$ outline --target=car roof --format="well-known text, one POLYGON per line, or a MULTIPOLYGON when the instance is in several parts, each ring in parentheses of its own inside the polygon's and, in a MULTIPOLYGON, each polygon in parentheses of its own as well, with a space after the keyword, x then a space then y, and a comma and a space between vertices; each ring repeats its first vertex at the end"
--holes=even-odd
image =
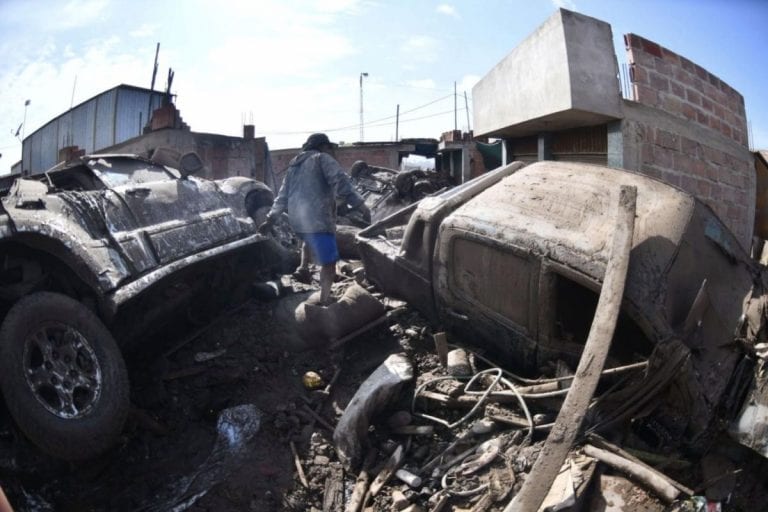
POLYGON ((642 246, 644 255, 662 268, 671 260, 693 214, 695 200, 690 194, 657 180, 629 171, 588 164, 548 161, 530 164, 481 193, 458 209, 446 219, 446 224, 470 229, 484 236, 509 242, 513 245, 549 256, 601 279, 609 254, 620 185, 637 186, 637 208, 633 248, 633 255, 642 246), (655 245, 654 240, 665 240, 655 245))

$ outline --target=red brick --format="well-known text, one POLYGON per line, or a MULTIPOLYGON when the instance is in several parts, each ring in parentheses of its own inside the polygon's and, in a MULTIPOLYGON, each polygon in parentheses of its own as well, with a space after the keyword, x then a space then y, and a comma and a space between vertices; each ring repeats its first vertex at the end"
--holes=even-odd
POLYGON ((685 87, 679 83, 671 80, 670 84, 670 88, 672 93, 677 96, 683 99, 686 99, 685 87))
POLYGON ((703 155, 706 161, 711 162, 715 164, 720 164, 720 165, 725 163, 725 154, 721 151, 706 145, 702 145, 703 155))
POLYGON ((708 126, 713 129, 719 132, 721 123, 720 120, 713 116, 710 116, 709 119, 708 126))
POLYGON ((682 112, 685 117, 690 120, 696 121, 697 117, 697 109, 688 103, 682 103, 682 112))
POLYGON ((687 90, 686 88, 686 96, 688 101, 697 106, 701 105, 701 95, 696 91, 692 89, 688 88, 687 90))
POLYGON ((695 195, 697 192, 697 180, 691 176, 683 174, 680 179, 680 184, 681 188, 682 188, 690 193, 695 195))
POLYGON ((693 76, 688 72, 680 68, 673 68, 672 76, 676 80, 686 86, 693 86, 694 81, 693 80, 693 76))
POLYGON ((697 176, 702 179, 709 179, 710 177, 709 166, 705 162, 698 158, 693 160, 693 174, 697 176))
POLYGON ((716 104, 713 104, 713 110, 714 114, 720 119, 723 120, 725 117, 725 111, 722 105, 718 104, 714 103, 716 104))
POLYGON ((672 75, 672 66, 667 62, 661 59, 655 59, 655 67, 656 71, 663 75, 668 77, 672 75))
POLYGON ((698 179, 700 180, 696 180, 696 195, 701 198, 706 198, 710 196, 711 190, 711 184, 704 180, 698 179))
POLYGON ((676 173, 669 171, 663 171, 661 176, 661 180, 672 185, 680 187, 681 183, 680 176, 676 173))
POLYGON ((744 209, 739 206, 735 205, 729 205, 727 212, 727 218, 732 221, 736 221, 737 222, 741 220, 744 214, 744 209))
POLYGON ((695 160, 688 156, 682 153, 675 153, 673 156, 674 166, 675 170, 682 173, 686 175, 694 175, 695 165, 695 160))
POLYGON ((693 62, 688 59, 684 57, 680 57, 681 63, 681 67, 686 71, 691 73, 695 73, 695 66, 693 62))
POLYGON ((703 125, 708 126, 708 122, 709 116, 705 113, 699 110, 696 111, 697 118, 697 122, 703 125))
POLYGON ((710 84, 719 89, 720 87, 720 79, 716 76, 710 73, 708 73, 708 80, 710 84))
POLYGON ((657 44, 653 42, 644 39, 641 43, 642 49, 646 52, 656 57, 661 58, 662 56, 662 52, 661 47, 657 44))
POLYGON ((655 133, 654 142, 657 145, 665 148, 672 149, 676 151, 680 151, 680 137, 676 134, 663 130, 657 129, 655 133))
POLYGON ((666 61, 675 66, 680 66, 681 64, 680 56, 677 54, 665 48, 662 48, 662 58, 666 61))
POLYGON ((730 125, 722 121, 720 129, 721 133, 727 137, 730 138, 732 137, 732 131, 730 125))
POLYGON ((648 84, 648 74, 647 70, 643 67, 639 66, 635 64, 631 64, 629 70, 630 68, 630 78, 632 82, 644 84, 648 84))
POLYGON ((701 100, 701 104, 704 110, 711 112, 713 112, 714 106, 714 104, 709 98, 702 96, 701 100))
POLYGON ((644 164, 651 164, 654 162, 653 151, 653 146, 650 144, 642 144, 641 149, 641 162, 644 164))
POLYGON ((655 107, 659 105, 659 100, 657 91, 649 87, 635 83, 634 87, 636 100, 641 103, 646 105, 655 107))
POLYGON ((674 152, 668 149, 664 148, 660 146, 655 146, 653 149, 653 159, 651 163, 656 166, 669 169, 673 167, 673 163, 674 161, 673 156, 674 152))
POLYGON ((698 156, 699 150, 699 143, 691 139, 685 138, 687 137, 680 137, 681 149, 682 153, 691 156, 698 156))
POLYGON ((649 165, 642 165, 640 171, 644 174, 651 177, 662 180, 662 172, 654 167, 649 165))
POLYGON ((668 79, 664 76, 656 72, 650 72, 649 79, 651 87, 658 91, 663 92, 669 92, 669 83, 668 79))
POLYGON ((641 48, 641 44, 642 39, 641 37, 631 33, 624 35, 624 39, 625 45, 629 48, 641 48))
POLYGON ((663 109, 670 113, 677 114, 682 114, 683 108, 683 103, 679 98, 669 95, 663 97, 662 105, 663 109))
POLYGON ((698 77, 703 80, 708 80, 708 76, 709 74, 705 69, 698 65, 694 65, 695 67, 695 72, 698 77))

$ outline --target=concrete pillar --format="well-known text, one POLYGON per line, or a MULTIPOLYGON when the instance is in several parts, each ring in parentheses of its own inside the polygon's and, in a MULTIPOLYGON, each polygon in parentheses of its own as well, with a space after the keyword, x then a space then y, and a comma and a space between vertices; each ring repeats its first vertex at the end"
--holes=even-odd
POLYGON ((549 132, 545 132, 538 135, 538 161, 552 160, 552 134, 549 132))
POLYGON ((501 156, 501 161, 502 165, 506 165, 512 162, 512 156, 509 145, 511 140, 506 139, 502 139, 501 156))
POLYGON ((609 167, 625 168, 624 155, 624 146, 622 126, 622 120, 607 123, 607 163, 609 167))
POLYGON ((470 181, 471 177, 470 156, 471 151, 469 145, 464 143, 460 152, 461 157, 462 173, 462 182, 470 181))

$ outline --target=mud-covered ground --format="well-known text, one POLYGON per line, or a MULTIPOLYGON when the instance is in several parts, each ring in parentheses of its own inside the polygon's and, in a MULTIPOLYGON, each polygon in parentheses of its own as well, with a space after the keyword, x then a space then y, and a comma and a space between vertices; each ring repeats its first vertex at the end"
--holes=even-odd
MULTIPOLYGON (((397 308, 386 322, 337 349, 306 350, 291 327, 293 310, 311 288, 284 278, 287 289, 282 299, 256 298, 205 323, 190 319, 147 341, 146 350, 129 358, 133 409, 119 445, 99 459, 72 465, 46 458, 20 437, 0 405, 0 481, 16 510, 65 511, 139 510, 148 511, 204 511, 341 510, 351 494, 358 472, 346 473, 336 454, 330 431, 361 383, 392 353, 404 352, 412 362, 418 383, 441 374, 432 339, 432 330, 419 315, 406 307, 397 308), (303 385, 302 376, 310 370, 322 375, 323 384, 312 392, 303 385), (299 475, 291 444, 295 450, 305 479, 299 475)), ((546 433, 541 431, 529 438, 525 429, 497 423, 492 431, 466 437, 462 450, 496 438, 500 455, 477 473, 451 477, 446 484, 455 491, 444 510, 469 510, 487 495, 483 510, 502 510, 534 461, 546 433), (486 482, 492 491, 469 492, 486 482)), ((764 475, 768 473, 766 461, 725 441, 705 461, 680 455, 661 459, 663 470, 700 494, 718 493, 722 510, 762 510, 768 499, 764 475)), ((405 468, 416 472, 467 430, 482 413, 453 430, 435 424, 433 434, 409 436, 398 434, 391 415, 410 409, 414 383, 403 389, 400 400, 374 419, 369 438, 377 450, 370 472, 374 477, 400 443, 405 449, 405 468)), ((375 510, 391 510, 408 502, 430 510, 439 500, 442 481, 425 476, 423 486, 413 489, 393 478, 369 504, 375 510)), ((608 472, 591 468, 584 472, 611 485, 632 487, 624 510, 664 510, 665 506, 653 495, 608 472)), ((606 498, 584 493, 583 510, 609 510, 606 498)), ((469 411, 465 408, 440 410, 433 407, 429 412, 454 421, 469 411)), ((429 388, 450 396, 450 384, 429 388)), ((538 409, 542 422, 554 416, 544 408, 538 409)), ((508 403, 495 412, 502 416, 515 408, 508 403)))

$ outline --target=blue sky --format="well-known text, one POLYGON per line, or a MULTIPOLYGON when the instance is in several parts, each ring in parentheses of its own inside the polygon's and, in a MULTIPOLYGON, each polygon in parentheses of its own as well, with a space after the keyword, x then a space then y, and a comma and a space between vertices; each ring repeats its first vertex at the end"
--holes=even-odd
POLYGON ((467 128, 464 92, 472 116, 471 86, 561 6, 611 23, 619 62, 625 61, 622 35, 631 31, 685 56, 721 78, 744 95, 755 148, 768 148, 768 68, 764 54, 768 44, 768 0, 643 0, 585 0, 387 1, 380 0, 266 1, 189 0, 184 2, 93 0, 0 0, 0 173, 7 173, 20 156, 20 143, 15 133, 25 115, 24 101, 29 99, 24 130, 27 135, 70 107, 120 83, 149 87, 156 42, 161 42, 157 87, 163 88, 169 66, 175 70, 173 89, 184 120, 196 131, 240 135, 243 121, 255 123, 257 135, 266 136, 271 148, 297 147, 310 132, 324 130, 336 141, 359 141, 360 73, 369 73, 363 81, 365 140, 394 140, 397 104, 401 113, 399 137, 433 137, 454 127, 467 128), (454 114, 454 81, 458 91, 458 113, 454 114))

